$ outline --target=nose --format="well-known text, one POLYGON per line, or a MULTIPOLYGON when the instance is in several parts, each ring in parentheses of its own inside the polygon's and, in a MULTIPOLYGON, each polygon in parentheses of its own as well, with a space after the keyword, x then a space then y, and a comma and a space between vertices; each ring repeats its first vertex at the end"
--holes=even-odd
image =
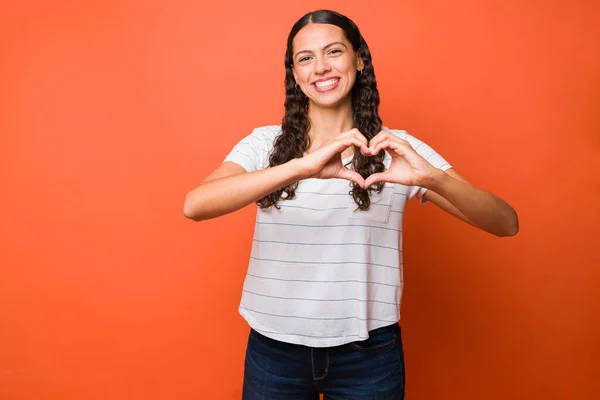
POLYGON ((315 62, 315 73, 320 74, 327 73, 330 69, 330 67, 328 61, 323 57, 316 57, 315 62))

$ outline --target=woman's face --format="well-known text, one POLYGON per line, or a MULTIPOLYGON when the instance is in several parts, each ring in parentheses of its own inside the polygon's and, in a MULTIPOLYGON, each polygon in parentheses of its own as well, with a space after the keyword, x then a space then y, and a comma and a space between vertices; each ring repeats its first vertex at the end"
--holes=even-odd
POLYGON ((355 52, 346 38, 342 29, 334 25, 326 24, 311 23, 302 28, 293 39, 293 71, 296 82, 307 97, 314 103, 320 106, 327 107, 336 106, 347 99, 355 82, 357 70, 361 70, 364 66, 359 54, 355 52))

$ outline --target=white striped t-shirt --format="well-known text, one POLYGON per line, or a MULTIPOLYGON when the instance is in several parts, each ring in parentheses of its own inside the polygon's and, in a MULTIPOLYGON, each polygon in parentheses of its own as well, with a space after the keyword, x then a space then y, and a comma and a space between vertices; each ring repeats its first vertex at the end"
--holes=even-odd
MULTIPOLYGON (((402 257, 402 218, 406 202, 415 196, 420 200, 427 189, 387 183, 381 193, 372 193, 370 210, 360 212, 350 193, 350 182, 342 179, 307 179, 300 182, 293 200, 279 199, 279 210, 274 207, 264 209, 258 208, 251 254, 243 289, 239 312, 253 329, 270 338, 291 343, 317 347, 334 346, 368 338, 370 330, 399 322, 403 282, 402 257)), ((247 172, 267 168, 275 137, 281 133, 281 125, 259 127, 237 144, 224 160, 240 164, 247 172)), ((435 167, 444 170, 452 167, 428 145, 409 135, 406 131, 384 129, 409 142, 416 151, 435 167)), ((392 158, 387 154, 384 163, 388 168, 392 158)))

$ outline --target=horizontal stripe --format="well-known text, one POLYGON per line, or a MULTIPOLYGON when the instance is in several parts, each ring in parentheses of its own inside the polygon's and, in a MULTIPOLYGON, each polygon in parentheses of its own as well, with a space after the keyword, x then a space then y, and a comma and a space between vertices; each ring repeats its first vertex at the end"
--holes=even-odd
MULTIPOLYGON (((322 196, 351 196, 351 190, 350 188, 348 193, 325 193, 321 192, 305 191, 300 191, 298 190, 294 193, 299 194, 310 194, 322 196)), ((386 186, 384 187, 390 189, 395 188, 392 186, 386 186)), ((397 193, 400 194, 402 193, 397 193)))
POLYGON ((265 261, 286 263, 297 264, 304 264, 321 265, 319 264, 328 265, 338 265, 353 264, 382 267, 394 269, 399 269, 399 267, 381 264, 370 263, 360 262, 354 262, 350 261, 346 262, 320 261, 300 261, 282 260, 272 259, 253 257, 252 256, 249 258, 259 261, 265 261))
POLYGON ((355 280, 340 280, 334 281, 312 280, 286 279, 261 276, 248 273, 247 275, 258 279, 273 280, 291 282, 319 283, 362 283, 387 286, 391 287, 400 288, 400 286, 391 284, 375 282, 355 280))
MULTIPOLYGON (((371 206, 375 206, 390 207, 391 204, 385 204, 375 203, 371 202, 370 205, 371 206)), ((354 203, 353 206, 354 208, 354 203)))
POLYGON ((256 331, 263 334, 271 334, 283 336, 294 336, 314 338, 322 339, 345 338, 352 337, 356 337, 360 340, 368 339, 367 337, 363 337, 357 334, 346 335, 330 336, 320 336, 310 335, 295 333, 283 333, 263 330, 252 328, 256 331))
POLYGON ((270 222, 256 222, 256 224, 263 225, 279 225, 299 227, 316 228, 336 228, 345 227, 343 228, 350 227, 366 227, 370 228, 388 230, 398 232, 402 232, 402 229, 397 229, 378 226, 367 225, 355 224, 350 224, 328 225, 317 225, 295 224, 290 223, 270 222))
POLYGON ((314 211, 322 211, 341 210, 347 210, 348 208, 347 206, 343 207, 330 208, 326 209, 319 209, 306 207, 290 205, 281 204, 280 207, 283 208, 291 208, 304 209, 314 211))
POLYGON ((274 317, 285 318, 290 318, 310 320, 345 320, 352 319, 364 321, 376 321, 394 323, 398 320, 385 320, 374 318, 347 317, 326 317, 322 318, 314 317, 309 317, 286 315, 282 315, 263 312, 246 308, 242 306, 239 308, 255 313, 274 317))
POLYGON ((364 300, 355 298, 335 299, 323 299, 303 298, 285 297, 275 296, 263 294, 258 293, 247 290, 243 290, 243 292, 262 297, 272 298, 284 300, 312 301, 319 302, 336 302, 355 301, 365 303, 373 303, 386 304, 391 305, 398 306, 398 304, 394 302, 394 303, 375 300, 368 299, 364 300))
MULTIPOLYGON (((346 210, 350 208, 350 204, 349 206, 340 207, 336 207, 321 209, 314 208, 301 206, 285 204, 281 204, 280 207, 283 208, 291 208, 304 209, 314 211, 321 211, 342 210, 346 210)), ((370 206, 390 207, 390 204, 385 204, 371 203, 370 206)))
POLYGON ((311 243, 289 242, 282 241, 262 240, 254 239, 255 242, 264 243, 271 243, 300 246, 368 246, 372 247, 388 249, 393 250, 398 250, 398 248, 385 246, 377 245, 366 243, 311 243))
POLYGON ((309 194, 323 196, 348 196, 349 198, 350 194, 348 193, 323 193, 307 191, 297 191, 294 193, 299 194, 309 194))

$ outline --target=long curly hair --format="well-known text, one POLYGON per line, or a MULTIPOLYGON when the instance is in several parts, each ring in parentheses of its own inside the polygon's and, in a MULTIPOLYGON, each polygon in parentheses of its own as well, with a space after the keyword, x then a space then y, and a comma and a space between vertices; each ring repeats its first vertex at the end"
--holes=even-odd
MULTIPOLYGON (((381 131, 382 123, 378 113, 378 108, 380 101, 370 51, 356 24, 348 18, 334 11, 328 10, 318 10, 305 15, 294 24, 288 37, 285 58, 285 113, 282 120, 282 133, 274 140, 274 147, 269 158, 269 167, 283 164, 295 158, 301 158, 310 144, 309 134, 310 122, 308 115, 308 98, 296 85, 293 73, 293 40, 300 29, 311 23, 332 24, 342 29, 355 52, 359 53, 364 65, 362 72, 357 74, 356 80, 351 92, 353 121, 354 126, 369 140, 381 131)), ((352 160, 348 165, 365 179, 371 174, 384 171, 383 159, 385 154, 383 150, 376 156, 365 156, 355 147, 352 160)), ((273 192, 256 201, 259 208, 277 207, 280 198, 294 199, 298 181, 273 192)), ((366 210, 370 207, 369 191, 381 192, 384 184, 380 182, 373 185, 366 190, 355 183, 350 182, 352 196, 359 209, 366 210)))

